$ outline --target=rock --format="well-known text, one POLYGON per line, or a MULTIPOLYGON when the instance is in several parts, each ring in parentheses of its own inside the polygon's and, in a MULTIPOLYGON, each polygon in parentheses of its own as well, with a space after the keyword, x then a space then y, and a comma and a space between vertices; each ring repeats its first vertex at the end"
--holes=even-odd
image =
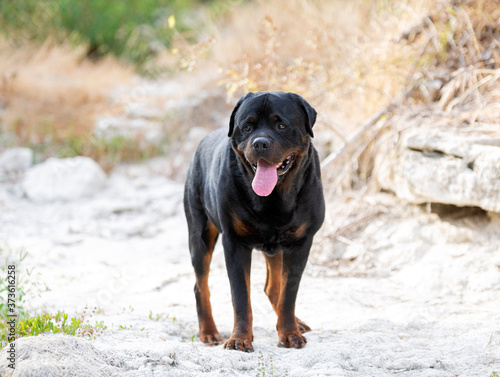
POLYGON ((382 188, 392 191, 399 197, 414 203, 433 202, 451 204, 459 206, 477 206, 489 211, 500 212, 500 136, 496 133, 471 133, 461 132, 454 128, 442 129, 434 129, 425 127, 413 128, 403 133, 399 143, 391 150, 387 149, 379 151, 376 160, 376 171, 378 181, 382 188))
POLYGON ((33 160, 33 151, 28 148, 9 148, 0 154, 0 181, 9 179, 13 179, 25 171, 32 166, 33 160))
POLYGON ((22 187, 24 192, 29 199, 36 202, 69 201, 93 195, 102 188, 106 180, 106 175, 100 166, 94 161, 87 157, 76 157, 63 159, 51 158, 46 161, 35 166, 28 170, 22 183, 22 187))

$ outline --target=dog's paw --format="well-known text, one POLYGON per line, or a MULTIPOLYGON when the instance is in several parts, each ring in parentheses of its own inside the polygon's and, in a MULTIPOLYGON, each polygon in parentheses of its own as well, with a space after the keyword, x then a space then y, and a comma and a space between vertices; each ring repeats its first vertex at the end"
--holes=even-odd
POLYGON ((251 336, 250 338, 238 337, 232 337, 225 343, 224 347, 225 349, 234 350, 238 350, 249 353, 254 352, 251 336))
POLYGON ((305 323, 298 318, 296 316, 296 321, 298 328, 301 333, 303 333, 311 331, 311 328, 305 323))
POLYGON ((201 341, 205 344, 211 346, 222 344, 223 340, 223 339, 219 334, 216 330, 215 332, 205 332, 207 333, 202 332, 201 331, 199 336, 201 341))
POLYGON ((306 345, 307 341, 305 337, 302 335, 300 331, 295 331, 291 332, 287 332, 279 333, 279 338, 278 347, 291 348, 295 348, 297 349, 302 348, 306 345))

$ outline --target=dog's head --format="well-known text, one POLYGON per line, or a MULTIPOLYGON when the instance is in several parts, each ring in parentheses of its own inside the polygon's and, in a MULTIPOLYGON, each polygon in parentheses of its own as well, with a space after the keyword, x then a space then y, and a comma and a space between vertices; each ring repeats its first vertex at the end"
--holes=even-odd
POLYGON ((250 93, 241 98, 231 114, 229 132, 228 136, 232 138, 232 146, 248 172, 253 175, 252 188, 258 196, 268 196, 281 181, 295 169, 297 169, 308 150, 310 145, 310 139, 313 135, 312 128, 316 119, 316 111, 300 96, 294 93, 272 92, 263 92, 259 93, 250 93))

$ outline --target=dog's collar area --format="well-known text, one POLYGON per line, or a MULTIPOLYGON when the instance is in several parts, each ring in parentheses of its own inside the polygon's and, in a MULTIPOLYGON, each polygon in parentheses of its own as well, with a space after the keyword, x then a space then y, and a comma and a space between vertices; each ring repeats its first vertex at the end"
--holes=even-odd
MULTIPOLYGON (((277 170, 278 176, 282 176, 283 175, 290 169, 293 164, 295 158, 295 154, 291 154, 277 166, 277 170)), ((257 168, 257 165, 249 162, 254 172, 256 172, 257 168)))

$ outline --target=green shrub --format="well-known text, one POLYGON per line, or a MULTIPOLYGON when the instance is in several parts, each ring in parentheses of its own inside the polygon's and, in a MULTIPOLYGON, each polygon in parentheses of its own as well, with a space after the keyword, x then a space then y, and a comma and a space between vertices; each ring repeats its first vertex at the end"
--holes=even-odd
POLYGON ((169 47, 175 31, 168 24, 168 17, 182 10, 188 1, 131 0, 126 2, 119 1, 111 2, 104 0, 91 0, 84 2, 68 0, 60 4, 60 27, 70 33, 75 33, 89 43, 89 56, 100 57, 110 52, 119 57, 124 57, 136 64, 141 65, 155 52, 155 46, 169 47))
POLYGON ((198 0, 138 0, 120 1, 92 0, 85 1, 71 0, 1 0, 0 5, 0 33, 6 34, 9 39, 19 42, 27 40, 44 42, 49 37, 59 40, 68 39, 76 44, 86 43, 88 47, 88 56, 98 58, 110 53, 133 63, 140 69, 158 50, 169 48, 175 33, 185 31, 189 28, 182 21, 177 23, 176 28, 168 21, 170 16, 177 16, 201 4, 198 0))

